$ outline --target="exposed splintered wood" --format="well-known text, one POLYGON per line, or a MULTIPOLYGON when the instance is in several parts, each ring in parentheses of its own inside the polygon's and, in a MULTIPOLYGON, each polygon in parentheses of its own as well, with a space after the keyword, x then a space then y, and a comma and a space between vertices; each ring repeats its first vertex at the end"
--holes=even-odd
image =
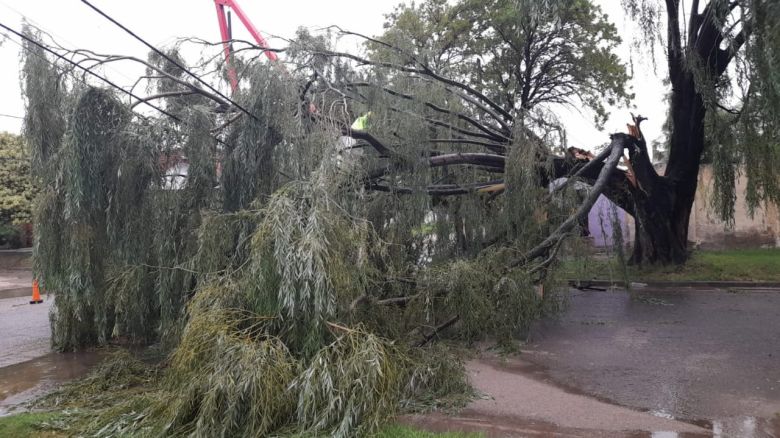
POLYGON ((578 223, 583 217, 587 215, 606 186, 612 173, 616 168, 623 154, 624 149, 634 146, 636 139, 626 134, 617 133, 611 136, 612 141, 608 149, 610 151, 596 180, 586 198, 573 214, 562 223, 540 243, 521 257, 512 261, 511 266, 517 266, 526 263, 546 254, 549 250, 557 245, 578 223))

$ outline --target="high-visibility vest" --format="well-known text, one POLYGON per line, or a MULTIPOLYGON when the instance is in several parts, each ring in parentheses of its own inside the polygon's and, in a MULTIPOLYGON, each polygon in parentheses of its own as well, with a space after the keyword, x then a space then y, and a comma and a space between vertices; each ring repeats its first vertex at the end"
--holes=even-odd
POLYGON ((371 114, 371 112, 369 112, 359 117, 355 120, 351 126, 351 130, 356 130, 363 131, 367 129, 368 125, 368 119, 371 114))

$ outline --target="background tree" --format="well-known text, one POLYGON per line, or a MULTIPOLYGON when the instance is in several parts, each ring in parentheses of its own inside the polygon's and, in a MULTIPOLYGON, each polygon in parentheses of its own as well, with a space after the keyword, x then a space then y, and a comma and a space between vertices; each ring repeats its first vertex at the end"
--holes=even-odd
MULTIPOLYGON (((417 4, 398 6, 395 11, 387 15, 386 30, 380 39, 415 56, 421 63, 443 75, 474 87, 519 119, 537 122, 541 134, 555 127, 545 123, 544 118, 557 105, 582 105, 592 111, 597 125, 605 120, 607 106, 628 102, 631 96, 624 90, 628 77, 624 66, 613 51, 621 40, 615 27, 597 5, 587 0, 548 2, 501 0, 464 0, 454 3, 441 0, 430 0, 417 4)), ((398 59, 398 52, 376 43, 370 44, 376 58, 398 59)))
POLYGON ((0 133, 0 232, 2 238, 13 245, 21 244, 21 232, 19 226, 30 223, 32 219, 32 206, 37 192, 34 187, 30 171, 30 160, 29 151, 21 137, 8 133, 0 133))
MULTIPOLYGON (((319 55, 358 62, 355 70, 365 72, 362 80, 351 78, 330 78, 326 87, 338 89, 349 103, 353 117, 371 112, 368 132, 346 131, 357 140, 364 140, 391 165, 368 171, 369 188, 405 194, 426 193, 434 197, 434 206, 445 206, 449 210, 438 227, 437 243, 449 242, 448 233, 456 238, 459 254, 475 254, 492 244, 508 245, 525 230, 538 229, 538 225, 507 222, 506 216, 529 218, 536 205, 548 205, 547 184, 575 169, 578 159, 565 150, 565 131, 553 112, 563 105, 592 113, 598 121, 604 120, 604 102, 627 101, 625 68, 612 51, 620 41, 607 17, 592 2, 522 2, 482 0, 453 3, 434 1, 397 8, 388 18, 384 35, 373 39, 341 30, 341 36, 357 36, 367 41, 368 56, 321 51, 319 55), (480 190, 492 193, 488 203, 474 201, 480 190), (429 162, 431 170, 408 165, 421 160, 429 162)), ((597 178, 599 169, 593 166, 587 178, 592 184, 597 178)), ((398 224, 398 218, 383 217, 381 224, 398 224)), ((438 255, 446 258, 448 253, 438 249, 438 255)))

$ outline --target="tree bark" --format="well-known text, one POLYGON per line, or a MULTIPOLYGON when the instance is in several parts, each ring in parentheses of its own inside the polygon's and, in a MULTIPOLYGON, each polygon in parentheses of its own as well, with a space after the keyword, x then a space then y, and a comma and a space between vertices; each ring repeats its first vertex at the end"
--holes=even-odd
MULTIPOLYGON (((722 56, 724 51, 719 47, 725 36, 723 27, 725 10, 734 7, 736 3, 729 5, 723 0, 710 0, 703 13, 699 13, 698 2, 694 2, 689 17, 687 40, 684 44, 681 37, 679 17, 679 0, 666 0, 668 24, 667 49, 669 76, 672 88, 670 111, 671 128, 669 150, 669 159, 663 176, 644 181, 638 171, 638 185, 647 184, 651 190, 639 190, 634 194, 635 244, 631 260, 635 264, 680 264, 685 262, 688 256, 688 228, 698 183, 698 175, 705 143, 705 121, 706 108, 692 70, 698 69, 698 74, 706 80, 699 81, 699 87, 715 86, 716 79, 724 73, 727 65, 733 55, 733 50, 727 53, 727 59, 722 56)), ((738 41, 737 48, 744 42, 738 41)))
POLYGON ((688 236, 689 220, 696 194, 701 155, 704 147, 704 121, 705 109, 701 96, 696 90, 691 73, 686 73, 681 80, 673 82, 673 90, 670 115, 672 123, 670 142, 670 156, 663 176, 643 175, 644 170, 637 165, 638 157, 630 156, 637 173, 638 187, 633 190, 635 229, 635 243, 630 262, 634 264, 683 264, 688 258, 688 236))
POLYGON ((675 209, 675 200, 676 196, 673 189, 668 193, 656 193, 652 196, 636 196, 635 201, 635 237, 632 255, 628 261, 632 264, 683 264, 687 258, 687 215, 675 209))

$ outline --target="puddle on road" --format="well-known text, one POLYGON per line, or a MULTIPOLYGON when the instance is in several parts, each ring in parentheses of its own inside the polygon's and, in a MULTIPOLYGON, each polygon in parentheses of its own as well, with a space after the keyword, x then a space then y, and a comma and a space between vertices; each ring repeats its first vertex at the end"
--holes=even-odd
MULTIPOLYGON (((480 413, 472 413, 467 409, 455 415, 451 416, 439 413, 420 415, 408 415, 399 418, 399 422, 434 432, 462 432, 481 433, 488 437, 528 437, 583 438, 722 438, 780 438, 780 417, 770 420, 751 417, 738 417, 713 421, 695 421, 696 424, 710 431, 704 434, 663 431, 612 431, 561 427, 553 423, 533 419, 484 415, 480 413)), ((663 418, 679 420, 665 416, 663 418)))
MULTIPOLYGON (((651 414, 671 419, 690 422, 709 430, 713 438, 729 438, 733 437, 746 438, 780 438, 780 416, 776 416, 771 419, 748 416, 742 416, 712 420, 696 420, 692 421, 683 419, 676 418, 668 414, 657 412, 651 412, 651 414)), ((673 432, 655 432, 648 436, 651 438, 682 438, 684 435, 677 434, 673 432)))
POLYGON ((60 384, 79 377, 83 376, 106 355, 100 352, 80 352, 78 353, 52 353, 24 362, 0 368, 0 416, 7 415, 18 409, 23 407, 22 405, 45 393, 60 384))
POLYGON ((707 434, 679 433, 675 432, 616 431, 563 427, 553 423, 535 419, 498 416, 490 416, 479 413, 472 413, 467 409, 453 416, 437 413, 422 415, 412 415, 399 418, 399 422, 426 430, 440 433, 455 432, 480 433, 489 438, 518 437, 575 438, 708 438, 713 435, 707 434))

